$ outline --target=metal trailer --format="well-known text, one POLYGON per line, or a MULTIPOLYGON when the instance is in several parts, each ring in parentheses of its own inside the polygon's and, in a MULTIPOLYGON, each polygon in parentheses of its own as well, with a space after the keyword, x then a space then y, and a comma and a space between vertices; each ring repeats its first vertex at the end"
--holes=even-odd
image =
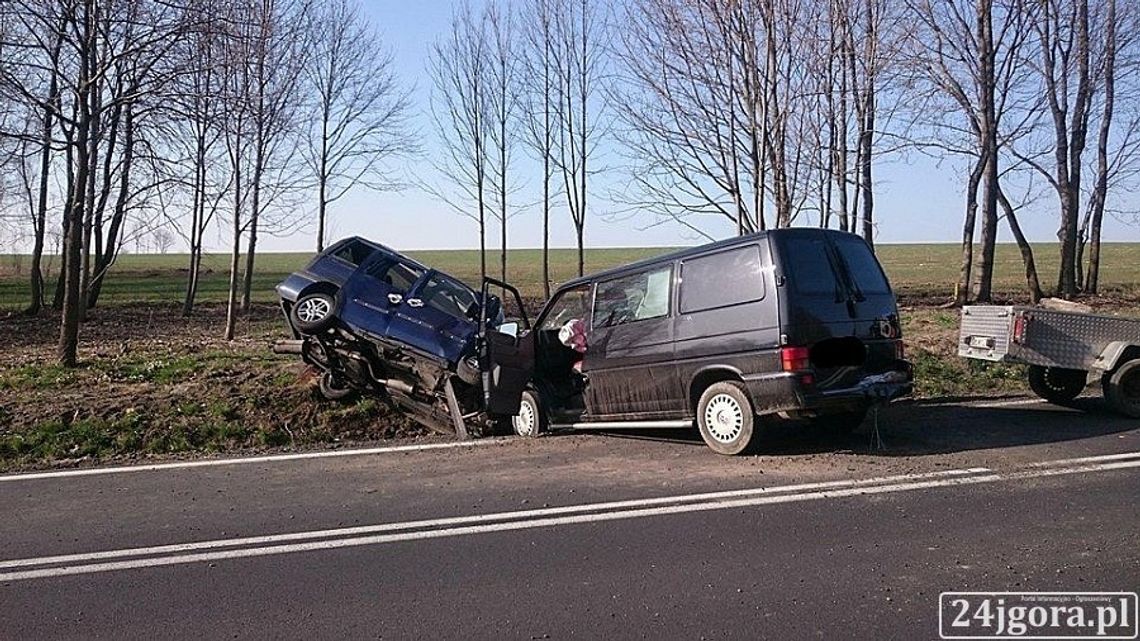
POLYGON ((978 305, 963 307, 958 352, 959 356, 987 361, 1027 364, 1030 387, 1038 396, 1055 404, 1067 404, 1076 398, 1088 384, 1100 382, 1106 400, 1113 409, 1127 416, 1140 418, 1140 320, 1048 309, 1039 307, 978 305))

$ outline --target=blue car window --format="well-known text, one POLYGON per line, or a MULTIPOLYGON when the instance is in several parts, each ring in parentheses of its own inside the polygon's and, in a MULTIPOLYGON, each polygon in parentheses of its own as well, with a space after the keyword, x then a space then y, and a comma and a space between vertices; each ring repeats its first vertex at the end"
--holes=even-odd
POLYGON ((459 318, 467 318, 469 312, 476 305, 477 300, 473 292, 468 288, 439 274, 435 274, 427 280, 420 292, 419 297, 426 305, 451 316, 459 318))
POLYGON ((395 291, 401 293, 406 293, 411 287, 422 275, 422 271, 400 262, 390 259, 377 262, 368 269, 368 275, 388 285, 395 291))
POLYGON ((335 251, 334 256, 354 266, 359 266, 372 254, 373 250, 370 246, 360 241, 355 240, 351 240, 335 251))

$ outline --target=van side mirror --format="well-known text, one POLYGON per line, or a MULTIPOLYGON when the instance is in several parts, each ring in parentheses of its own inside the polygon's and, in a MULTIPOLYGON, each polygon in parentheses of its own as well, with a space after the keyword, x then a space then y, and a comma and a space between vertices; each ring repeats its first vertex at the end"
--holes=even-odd
POLYGON ((512 321, 513 322, 502 323, 497 329, 498 332, 508 335, 514 338, 518 338, 520 326, 518 322, 512 321))

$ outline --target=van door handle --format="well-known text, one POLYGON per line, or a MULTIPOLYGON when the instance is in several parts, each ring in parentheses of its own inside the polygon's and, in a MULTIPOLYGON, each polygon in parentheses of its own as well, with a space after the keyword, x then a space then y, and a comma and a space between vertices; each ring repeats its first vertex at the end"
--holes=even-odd
POLYGON ((409 306, 415 308, 421 308, 424 304, 422 300, 417 298, 411 298, 406 301, 409 306))
POLYGON ((387 297, 390 304, 397 305, 401 303, 403 299, 402 295, 395 293, 389 293, 387 297))

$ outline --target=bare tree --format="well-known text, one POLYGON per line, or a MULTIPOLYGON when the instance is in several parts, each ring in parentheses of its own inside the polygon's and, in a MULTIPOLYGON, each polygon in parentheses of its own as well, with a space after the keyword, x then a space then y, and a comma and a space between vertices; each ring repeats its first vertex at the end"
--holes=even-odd
POLYGON ((433 163, 435 170, 447 181, 445 186, 432 181, 420 181, 422 188, 460 214, 472 218, 478 225, 480 245, 480 275, 486 277, 486 222, 488 203, 489 140, 492 118, 490 112, 490 88, 486 86, 486 73, 490 52, 485 36, 486 30, 484 16, 476 16, 470 5, 464 2, 453 13, 449 33, 433 43, 429 61, 429 70, 433 83, 431 98, 431 115, 434 129, 442 148, 433 163))
POLYGON ((1036 169, 1056 194, 1059 211, 1060 266, 1056 288, 1059 296, 1074 297, 1082 288, 1095 292, 1099 285, 1100 237, 1105 204, 1114 174, 1127 171, 1129 148, 1135 146, 1125 124, 1122 138, 1115 141, 1112 133, 1117 107, 1119 58, 1123 50, 1127 62, 1135 40, 1131 30, 1121 29, 1121 22, 1135 24, 1131 5, 1120 15, 1116 1, 1090 4, 1087 0, 1042 0, 1032 22, 1033 50, 1027 57, 1027 64, 1036 72, 1037 82, 1027 90, 1044 96, 1045 115, 1038 134, 1019 148, 1017 157, 1036 169), (1096 143, 1095 166, 1085 157, 1091 135, 1096 143), (1087 283, 1082 265, 1086 242, 1090 251, 1087 283), (1090 169, 1095 175, 1090 189, 1083 178, 1090 169))
MULTIPOLYGON (((965 192, 965 213, 962 242, 962 261, 957 303, 972 299, 983 302, 991 300, 999 203, 1002 199, 1000 183, 1002 150, 1024 133, 1026 122, 1032 119, 1036 107, 1017 103, 1025 74, 1021 64, 1031 7, 1021 0, 956 0, 952 1, 908 0, 908 8, 917 25, 910 38, 910 69, 916 89, 918 122, 931 132, 931 139, 920 139, 917 144, 936 153, 965 156, 972 160, 965 192), (975 257, 974 242, 979 207, 981 211, 981 254, 975 257)), ((1020 245, 1026 260, 1028 282, 1036 282, 1036 272, 1029 243, 1020 245)), ((1011 206, 1003 210, 1012 228, 1016 227, 1016 209, 1011 206)), ((1030 292, 1034 299, 1040 295, 1039 290, 1030 292)), ((1025 237, 1015 232, 1020 243, 1025 237)))
POLYGON ((554 11, 553 0, 532 0, 526 7, 521 19, 524 33, 523 48, 522 100, 524 104, 522 118, 525 131, 524 141, 532 152, 542 162, 542 205, 543 230, 542 253, 542 275, 545 299, 550 297, 551 283, 549 251, 550 235, 550 217, 556 189, 552 189, 554 144, 554 132, 553 111, 555 107, 554 66, 554 11))
POLYGON ((309 119, 308 142, 304 150, 309 169, 315 177, 317 188, 317 252, 324 250, 329 206, 360 184, 378 190, 395 186, 383 162, 393 157, 414 152, 416 145, 408 126, 409 94, 399 86, 393 69, 391 55, 383 50, 378 36, 361 13, 357 0, 331 0, 322 4, 314 14, 312 24, 312 45, 304 66, 305 92, 312 97, 313 113, 309 119))
POLYGON ((604 119, 604 80, 607 72, 603 36, 607 31, 604 8, 597 0, 558 0, 554 14, 554 41, 557 45, 554 56, 554 72, 557 100, 554 104, 554 119, 556 126, 557 152, 554 156, 554 165, 561 174, 568 211, 575 229, 577 249, 577 270, 579 275, 584 274, 584 230, 588 213, 588 182, 592 169, 591 161, 596 156, 600 139, 605 132, 604 119))
POLYGON ((1101 239, 1104 214, 1109 210, 1108 203, 1114 191, 1118 194, 1132 192, 1136 189, 1135 179, 1140 172, 1140 75, 1140 35, 1140 11, 1135 5, 1107 0, 1099 32, 1104 36, 1099 45, 1099 62, 1095 67, 1102 88, 1097 140, 1096 177, 1087 208, 1082 238, 1087 238, 1089 252, 1085 288, 1086 293, 1098 294, 1100 286, 1101 239))
POLYGON ((224 169, 226 164, 220 156, 219 146, 223 131, 223 123, 221 74, 226 33, 219 14, 220 6, 218 2, 204 1, 190 8, 197 28, 191 31, 179 52, 189 73, 183 74, 174 90, 172 111, 177 115, 180 128, 170 136, 174 144, 183 141, 185 146, 177 151, 178 156, 186 159, 191 176, 185 185, 190 195, 190 218, 183 233, 188 245, 188 269, 182 313, 186 317, 193 312, 200 280, 201 266, 206 234, 221 205, 232 174, 224 169))
POLYGON ((509 5, 498 0, 488 4, 485 9, 485 23, 490 46, 484 84, 488 89, 488 103, 491 122, 488 139, 493 155, 489 183, 492 189, 492 200, 500 226, 500 279, 507 281, 508 221, 512 214, 507 199, 517 188, 511 170, 513 151, 520 137, 514 127, 519 103, 520 81, 519 77, 521 64, 515 31, 517 20, 509 5))
POLYGON ((841 230, 854 229, 857 218, 862 233, 870 239, 875 228, 872 167, 894 107, 883 109, 877 98, 881 91, 894 89, 903 12, 886 0, 835 0, 796 3, 750 0, 728 3, 712 1, 638 0, 624 14, 617 57, 622 81, 615 100, 622 127, 619 134, 631 163, 635 197, 626 202, 675 220, 707 236, 714 236, 689 217, 710 213, 729 220, 739 234, 767 228, 769 215, 776 228, 791 225, 812 209, 818 209, 819 224, 827 226, 836 212, 841 230))
POLYGON ((254 23, 249 54, 242 62, 249 66, 252 93, 249 103, 249 124, 252 128, 252 162, 249 187, 251 191, 247 243, 241 293, 241 310, 249 311, 258 238, 263 226, 286 228, 297 222, 288 220, 288 208, 284 209, 286 219, 265 220, 265 216, 278 199, 295 193, 300 189, 302 178, 294 154, 298 130, 295 118, 299 112, 301 77, 309 52, 308 33, 305 28, 312 7, 307 0, 257 0, 248 14, 254 23))

